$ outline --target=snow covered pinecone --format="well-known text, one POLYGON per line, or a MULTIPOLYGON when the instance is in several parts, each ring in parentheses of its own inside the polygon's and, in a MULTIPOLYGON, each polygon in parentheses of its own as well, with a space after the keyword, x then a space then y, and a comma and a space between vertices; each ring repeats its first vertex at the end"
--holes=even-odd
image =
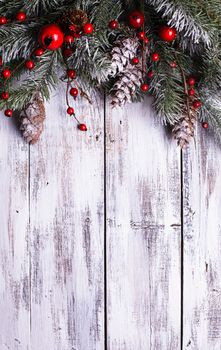
POLYGON ((173 129, 173 133, 174 137, 177 141, 178 145, 183 149, 187 147, 191 140, 194 135, 196 122, 197 118, 196 113, 196 111, 191 109, 189 113, 184 113, 180 119, 175 125, 173 129))
POLYGON ((31 144, 35 144, 39 139, 42 132, 44 128, 44 121, 46 117, 44 103, 40 93, 36 93, 33 97, 31 101, 26 105, 20 113, 20 118, 21 124, 20 129, 22 132, 23 136, 27 142, 31 144))

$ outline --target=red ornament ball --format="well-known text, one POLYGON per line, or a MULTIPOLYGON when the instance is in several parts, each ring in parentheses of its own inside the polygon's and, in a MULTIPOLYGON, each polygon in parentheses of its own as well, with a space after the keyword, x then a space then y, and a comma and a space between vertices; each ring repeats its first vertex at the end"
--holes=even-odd
POLYGON ((147 77, 150 79, 152 79, 154 75, 153 71, 149 71, 147 74, 147 77))
POLYGON ((187 81, 188 85, 190 86, 194 86, 196 82, 196 79, 193 77, 189 77, 187 81))
POLYGON ((67 109, 67 114, 72 115, 74 115, 75 112, 74 109, 75 108, 69 107, 67 109))
POLYGON ((79 93, 77 88, 71 88, 70 93, 71 96, 76 97, 78 96, 78 92, 79 93))
POLYGON ((202 105, 201 101, 197 100, 193 102, 193 107, 196 109, 200 108, 202 105))
POLYGON ((168 42, 173 42, 171 41, 175 40, 177 33, 176 29, 172 27, 166 26, 164 26, 160 28, 159 35, 161 39, 168 42))
POLYGON ((26 20, 27 16, 26 17, 26 13, 21 11, 22 12, 18 12, 16 16, 16 20, 21 21, 21 22, 26 20))
POLYGON ((78 129, 82 131, 86 131, 85 132, 87 131, 87 126, 84 124, 78 124, 78 129))
POLYGON ((5 91, 1 93, 1 98, 4 100, 8 100, 9 98, 9 93, 6 91, 5 91))
POLYGON ((73 50, 70 48, 65 48, 62 52, 62 53, 65 58, 69 58, 73 53, 73 50))
POLYGON ((13 110, 9 109, 6 109, 4 113, 6 115, 4 116, 11 117, 13 116, 13 110))
POLYGON ((4 68, 2 72, 2 76, 5 80, 6 79, 10 78, 11 74, 11 73, 10 69, 6 68, 5 69, 4 68))
POLYGON ((141 89, 143 92, 147 92, 149 89, 149 85, 144 83, 141 85, 141 89))
POLYGON ((142 31, 137 34, 137 35, 139 39, 139 40, 143 40, 145 37, 145 33, 146 32, 142 31))
POLYGON ((144 43, 147 44, 149 43, 149 38, 147 37, 144 38, 144 43))
POLYGON ((191 96, 195 96, 195 90, 192 88, 188 90, 188 95, 191 96))
POLYGON ((64 34, 59 26, 55 24, 49 24, 44 26, 43 26, 39 33, 38 40, 41 46, 45 49, 52 50, 52 51, 55 50, 59 49, 62 45, 64 41, 64 34))
POLYGON ((202 125, 202 126, 204 129, 208 129, 209 128, 209 124, 207 122, 203 122, 202 125))
POLYGON ((134 66, 135 65, 139 64, 139 58, 138 57, 134 57, 131 62, 134 66))
POLYGON ((160 57, 158 53, 156 53, 156 52, 151 55, 151 60, 155 62, 159 61, 160 57))
POLYGON ((109 28, 113 30, 118 28, 119 26, 119 24, 117 20, 111 20, 109 23, 109 28))
POLYGON ((130 14, 128 18, 128 21, 131 27, 135 28, 136 29, 137 29, 143 26, 145 21, 145 18, 143 13, 139 11, 134 11, 131 13, 130 14))
POLYGON ((83 30, 85 34, 92 34, 94 30, 94 28, 92 24, 91 23, 87 23, 83 26, 83 30))
POLYGON ((170 62, 170 67, 174 69, 177 68, 177 64, 174 60, 173 62, 170 62))
POLYGON ((73 36, 71 35, 66 35, 64 38, 64 42, 71 45, 74 41, 75 40, 73 36))
POLYGON ((28 60, 25 62, 25 66, 28 70, 32 70, 35 66, 35 64, 33 60, 28 60))
POLYGON ((40 48, 35 49, 34 54, 35 56, 39 57, 43 55, 45 51, 44 49, 39 47, 40 48))
POLYGON ((7 18, 5 16, 1 16, 0 19, 0 25, 5 25, 7 22, 7 18))
POLYGON ((76 77, 76 71, 72 69, 68 69, 67 72, 67 76, 71 79, 75 79, 76 77))

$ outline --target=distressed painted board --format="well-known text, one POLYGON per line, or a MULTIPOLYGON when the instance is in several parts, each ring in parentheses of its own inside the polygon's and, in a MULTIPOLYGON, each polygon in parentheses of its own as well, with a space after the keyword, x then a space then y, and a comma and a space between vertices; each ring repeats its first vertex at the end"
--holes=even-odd
POLYGON ((0 350, 6 350, 29 349, 30 333, 30 305, 29 252, 29 210, 28 206, 29 200, 29 156, 28 147, 20 137, 17 132, 12 120, 5 118, 1 113, 0 118, 0 138, 1 142, 0 151, 0 326, 0 350))
POLYGON ((183 316, 184 320, 184 341, 183 348, 186 350, 221 350, 221 147, 215 144, 214 140, 206 135, 204 130, 198 130, 197 137, 189 149, 184 153, 183 170, 184 196, 184 312, 183 316))
POLYGON ((155 121, 149 100, 144 104, 129 105, 126 109, 116 111, 108 110, 106 127, 107 139, 106 161, 107 165, 106 173, 107 181, 107 285, 107 327, 108 331, 107 350, 153 350, 180 349, 181 335, 181 258, 180 254, 181 234, 181 212, 180 151, 168 137, 163 128, 155 121))
POLYGON ((52 98, 51 104, 47 106, 47 127, 40 143, 30 151, 30 166, 31 192, 30 196, 31 266, 31 350, 47 349, 52 350, 102 350, 104 345, 104 214, 104 110, 103 103, 97 96, 92 107, 83 100, 80 106, 76 106, 79 118, 86 121, 90 130, 87 134, 79 132, 73 119, 66 116, 65 92, 61 87, 52 98))

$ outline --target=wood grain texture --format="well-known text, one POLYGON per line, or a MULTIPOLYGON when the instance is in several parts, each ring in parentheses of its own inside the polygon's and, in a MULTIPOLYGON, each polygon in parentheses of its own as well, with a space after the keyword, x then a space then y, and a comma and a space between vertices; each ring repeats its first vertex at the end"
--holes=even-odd
POLYGON ((30 310, 29 269, 29 244, 28 240, 29 230, 29 220, 28 195, 29 171, 28 147, 17 132, 13 120, 5 118, 1 113, 0 118, 0 137, 1 141, 0 156, 0 259, 0 322, 1 326, 0 335, 0 350, 6 350, 29 349, 30 334, 29 330, 30 310))
POLYGON ((81 99, 81 105, 76 107, 80 119, 87 122, 89 129, 88 133, 83 133, 77 130, 74 119, 66 116, 65 94, 61 87, 53 97, 51 104, 47 106, 47 117, 46 130, 40 143, 31 149, 30 159, 31 163, 31 211, 31 310, 31 350, 47 349, 52 350, 103 350, 104 338, 104 234, 104 180, 104 152, 103 119, 104 114, 103 102, 97 97, 91 107, 88 103, 81 99))
POLYGON ((109 110, 107 118, 107 292, 107 314, 108 350, 153 350, 180 349, 181 294, 180 285, 180 240, 181 236, 180 195, 180 152, 167 136, 159 124, 155 125, 154 118, 149 101, 145 104, 133 104, 123 110, 113 111, 109 110))
POLYGON ((220 217, 221 209, 221 162, 220 164, 221 151, 220 146, 216 145, 213 139, 208 136, 208 131, 202 130, 198 130, 196 139, 191 146, 184 154, 184 254, 184 344, 183 348, 186 350, 203 350, 201 349, 217 350, 221 350, 221 256, 220 252, 221 248, 221 221, 220 217))

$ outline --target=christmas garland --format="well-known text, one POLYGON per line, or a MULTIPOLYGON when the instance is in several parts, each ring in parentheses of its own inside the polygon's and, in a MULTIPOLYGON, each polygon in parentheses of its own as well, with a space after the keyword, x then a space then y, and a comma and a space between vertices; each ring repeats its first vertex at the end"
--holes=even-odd
POLYGON ((49 99, 51 90, 62 80, 66 85, 67 114, 76 120, 78 129, 87 132, 87 125, 78 120, 74 107, 74 102, 78 97, 90 99, 91 88, 109 92, 112 107, 121 106, 140 99, 147 94, 153 95, 154 106, 159 119, 172 127, 172 131, 180 146, 185 147, 193 136, 196 122, 200 121, 205 130, 210 126, 221 140, 221 105, 220 101, 221 69, 221 42, 220 38, 221 16, 219 0, 146 0, 141 1, 129 0, 34 0, 30 1, 18 0, 0 0, 0 109, 4 111, 5 117, 12 117, 16 109, 19 113, 23 135, 29 143, 35 143, 41 134, 45 117, 44 100, 49 99))

